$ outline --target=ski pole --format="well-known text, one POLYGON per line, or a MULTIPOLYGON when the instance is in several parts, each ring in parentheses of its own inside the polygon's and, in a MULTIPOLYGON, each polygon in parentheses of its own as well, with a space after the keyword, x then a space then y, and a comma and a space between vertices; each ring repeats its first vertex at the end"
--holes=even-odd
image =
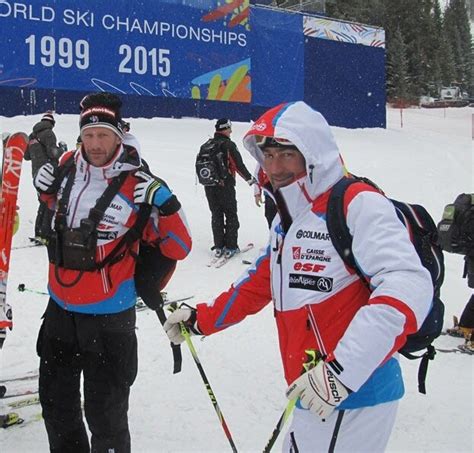
POLYGON ((192 356, 195 362, 206 388, 207 392, 214 407, 216 413, 221 423, 221 425, 229 442, 233 452, 237 453, 237 449, 233 440, 232 436, 226 423, 222 412, 217 402, 217 400, 202 366, 199 360, 197 353, 191 340, 189 332, 185 326, 183 322, 180 323, 181 332, 188 346, 192 356))
POLYGON ((28 292, 40 295, 44 295, 49 296, 49 293, 41 291, 31 289, 26 287, 24 283, 20 283, 18 286, 18 291, 23 292, 28 292))
MULTIPOLYGON (((271 450, 283 428, 287 420, 292 413, 295 407, 298 398, 290 400, 280 418, 273 432, 271 437, 264 448, 263 453, 270 453, 271 450)), ((305 351, 307 357, 307 361, 303 364, 303 368, 302 373, 309 371, 312 368, 323 358, 320 352, 313 349, 309 349, 305 351)))
MULTIPOLYGON (((49 293, 42 291, 34 290, 26 287, 25 283, 20 283, 17 288, 19 292, 27 292, 39 295, 42 295, 49 296, 49 293)), ((164 306, 186 301, 191 299, 195 297, 193 296, 187 296, 177 299, 168 301, 164 301, 163 304, 164 306)), ((138 297, 137 300, 138 303, 142 303, 146 305, 141 297, 138 297)))
POLYGON ((294 409, 296 404, 297 398, 290 400, 280 418, 273 432, 271 437, 268 442, 263 451, 265 453, 270 453, 271 450, 286 422, 292 413, 294 409))

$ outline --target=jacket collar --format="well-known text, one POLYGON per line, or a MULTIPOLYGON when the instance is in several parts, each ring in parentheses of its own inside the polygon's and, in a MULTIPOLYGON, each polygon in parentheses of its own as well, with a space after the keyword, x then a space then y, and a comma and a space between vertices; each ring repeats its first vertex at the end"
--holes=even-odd
POLYGON ((100 167, 96 167, 90 164, 85 158, 82 145, 75 155, 76 169, 76 173, 89 173, 94 177, 110 180, 124 171, 131 171, 138 170, 141 165, 140 155, 136 149, 128 145, 120 144, 113 158, 105 165, 100 167))

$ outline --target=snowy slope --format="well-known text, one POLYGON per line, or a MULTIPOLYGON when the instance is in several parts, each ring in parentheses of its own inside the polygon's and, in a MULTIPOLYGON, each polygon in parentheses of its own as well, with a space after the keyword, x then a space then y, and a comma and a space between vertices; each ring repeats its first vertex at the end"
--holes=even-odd
MULTIPOLYGON (((471 108, 445 110, 409 110, 404 112, 404 127, 400 128, 400 113, 396 110, 388 110, 388 129, 333 129, 349 170, 372 178, 380 184, 391 197, 425 205, 436 220, 440 219, 444 205, 453 201, 457 193, 474 191, 471 128, 471 108)), ((133 450, 139 452, 222 452, 230 449, 189 352, 183 347, 183 372, 177 375, 172 375, 172 358, 168 343, 155 315, 147 311, 138 313, 139 374, 130 397, 130 422, 133 450)), ((227 331, 194 343, 239 451, 262 451, 286 403, 284 382, 271 306, 264 311, 227 331)), ((153 170, 169 183, 183 204, 194 236, 194 248, 189 258, 181 263, 167 289, 171 297, 195 295, 194 303, 213 297, 226 288, 245 269, 239 258, 220 269, 206 268, 211 243, 210 216, 202 187, 195 184, 193 165, 198 146, 213 132, 213 121, 192 119, 132 119, 132 131, 140 140, 143 154, 153 170)), ((428 372, 426 397, 417 393, 417 363, 401 359, 408 393, 401 403, 397 423, 388 448, 389 452, 472 452, 474 427, 473 404, 473 357, 439 353, 428 372)), ((24 283, 30 288, 42 291, 46 289, 47 252, 41 247, 14 250, 7 296, 14 309, 15 330, 10 332, 0 357, 2 378, 19 374, 37 368, 38 360, 35 354, 35 340, 48 297, 17 292, 18 283, 24 283)), ((253 190, 240 180, 237 187, 241 226, 239 239, 241 246, 252 240, 259 247, 265 246, 267 233, 263 210, 253 204, 253 190)), ((5 452, 48 452, 46 433, 41 422, 36 422, 23 427, 0 431, 0 449, 5 452)), ((446 255, 447 270, 442 295, 447 307, 446 325, 450 324, 451 315, 460 313, 470 295, 466 282, 461 277, 463 265, 462 256, 446 255)), ((30 176, 30 164, 25 163, 20 194, 21 227, 14 239, 14 246, 26 245, 32 233, 37 204, 30 176)), ((56 134, 72 147, 78 134, 78 116, 57 114, 56 134)), ((1 129, 29 131, 40 115, 0 119, 1 129)), ((239 144, 249 124, 235 123, 233 138, 239 144)), ((435 343, 440 347, 455 347, 461 340, 443 336, 435 343)), ((240 145, 246 163, 253 172, 254 162, 240 145)), ((38 407, 20 410, 27 416, 38 411, 38 407)), ((248 252, 250 259, 258 252, 248 252)))

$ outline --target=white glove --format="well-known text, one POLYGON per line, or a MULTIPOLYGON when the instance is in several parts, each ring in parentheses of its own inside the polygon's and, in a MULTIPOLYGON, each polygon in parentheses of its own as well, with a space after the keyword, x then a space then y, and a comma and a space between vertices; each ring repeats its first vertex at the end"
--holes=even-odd
POLYGON ((139 182, 135 185, 134 196, 134 200, 135 204, 146 203, 160 208, 172 195, 171 191, 157 179, 150 175, 142 171, 137 171, 135 175, 144 181, 139 182))
POLYGON ((12 319, 12 310, 9 304, 5 303, 0 306, 0 350, 2 347, 6 337, 7 329, 8 327, 11 331, 13 326, 12 319))
POLYGON ((286 391, 286 395, 289 400, 299 397, 302 406, 308 409, 324 421, 334 410, 339 405, 348 397, 349 393, 347 389, 336 377, 330 370, 326 362, 320 361, 316 366, 303 374, 290 385, 286 391))
POLYGON ((170 340, 174 344, 180 344, 185 341, 185 339, 181 332, 181 327, 180 323, 183 322, 191 335, 201 334, 195 325, 196 319, 196 310, 193 308, 184 306, 177 309, 169 315, 164 325, 164 329, 170 340))
POLYGON ((43 192, 47 192, 52 187, 54 183, 56 178, 55 173, 55 167, 49 162, 41 166, 36 175, 34 179, 34 185, 37 190, 43 192))

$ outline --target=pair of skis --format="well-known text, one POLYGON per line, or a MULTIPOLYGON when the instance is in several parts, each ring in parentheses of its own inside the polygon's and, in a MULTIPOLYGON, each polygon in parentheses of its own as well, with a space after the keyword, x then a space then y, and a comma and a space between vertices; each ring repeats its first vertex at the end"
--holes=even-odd
MULTIPOLYGON (((25 391, 3 395, 2 398, 7 401, 5 405, 10 412, 0 415, 0 427, 5 428, 9 428, 13 426, 19 426, 24 427, 32 422, 41 420, 41 412, 39 412, 29 416, 21 416, 15 411, 21 408, 37 405, 39 404, 39 396, 37 391, 27 390, 25 391), (10 398, 16 398, 12 401, 7 400, 10 398)), ((6 390, 6 385, 38 379, 38 371, 33 371, 26 374, 5 379, 0 386, 6 390)))
POLYGON ((11 330, 13 326, 11 309, 6 300, 7 284, 13 235, 18 194, 23 157, 28 145, 28 136, 20 132, 11 135, 8 140, 5 147, 2 162, 2 175, 0 199, 0 350, 6 337, 7 329, 11 330))
POLYGON ((223 256, 217 257, 213 257, 209 263, 208 262, 207 267, 209 267, 220 268, 226 264, 235 257, 247 252, 253 249, 254 248, 254 244, 253 243, 249 243, 236 252, 235 254, 229 257, 223 256))

